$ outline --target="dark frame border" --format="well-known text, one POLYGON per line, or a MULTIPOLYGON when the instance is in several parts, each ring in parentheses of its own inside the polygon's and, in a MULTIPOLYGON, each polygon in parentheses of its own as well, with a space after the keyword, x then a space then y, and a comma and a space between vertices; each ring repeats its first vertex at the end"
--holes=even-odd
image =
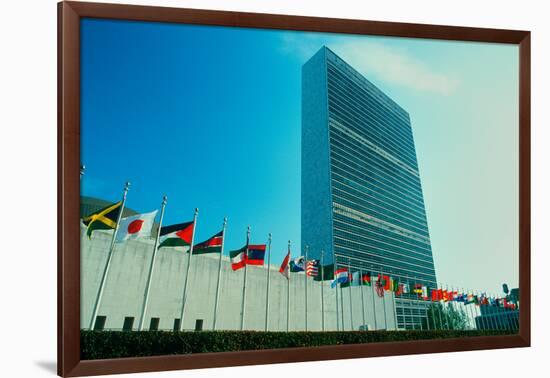
POLYGON ((530 31, 523 31, 371 21, 219 11, 79 2, 60 2, 58 6, 58 375, 63 376, 75 376, 143 372, 261 364, 445 352, 530 346, 530 290, 530 122, 530 80, 530 31), (80 361, 80 266, 79 207, 80 184, 79 179, 80 151, 80 21, 84 17, 211 25, 377 35, 401 37, 514 44, 519 46, 519 264, 519 283, 522 308, 519 335, 382 343, 250 351, 84 361, 80 361))

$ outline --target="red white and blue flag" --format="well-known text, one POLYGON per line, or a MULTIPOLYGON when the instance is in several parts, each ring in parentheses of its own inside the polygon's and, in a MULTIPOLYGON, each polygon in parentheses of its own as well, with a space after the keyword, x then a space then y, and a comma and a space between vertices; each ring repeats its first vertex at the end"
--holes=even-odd
POLYGON ((349 278, 349 273, 347 268, 338 268, 334 273, 334 278, 331 284, 332 289, 333 288, 337 286, 337 284, 345 283, 348 282, 349 278))
POLYGON ((242 268, 246 265, 263 265, 265 256, 266 244, 262 245, 246 245, 240 249, 234 251, 230 251, 231 266, 234 271, 242 268))
POLYGON ((247 265, 264 265, 264 261, 266 249, 266 244, 261 244, 263 245, 248 245, 248 248, 246 262, 247 265))
POLYGON ((316 277, 318 274, 319 270, 318 266, 320 261, 318 260, 308 260, 306 263, 306 274, 307 276, 316 277))

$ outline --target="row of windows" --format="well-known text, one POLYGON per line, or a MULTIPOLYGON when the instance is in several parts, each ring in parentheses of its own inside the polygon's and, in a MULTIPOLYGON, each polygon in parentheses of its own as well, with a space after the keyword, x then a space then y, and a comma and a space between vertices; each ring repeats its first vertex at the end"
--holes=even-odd
POLYGON ((391 248, 397 247, 401 249, 404 254, 424 261, 432 258, 432 253, 428 242, 413 239, 399 233, 394 233, 388 232, 378 225, 373 225, 367 222, 354 219, 341 214, 335 213, 333 226, 341 231, 348 232, 357 236, 379 241, 391 248))
MULTIPOLYGON (((349 245, 350 244, 337 239, 334 249, 340 255, 356 259, 364 259, 369 264, 379 271, 384 271, 385 273, 398 274, 401 276, 412 278, 421 275, 430 276, 435 278, 435 271, 428 267, 424 267, 410 264, 378 254, 373 254, 366 252, 359 252, 354 247, 349 245)), ((346 259, 343 258, 345 266, 347 264, 346 259)))
MULTIPOLYGON (((342 189, 349 198, 352 199, 363 200, 368 199, 368 202, 375 203, 379 205, 385 205, 383 208, 395 213, 394 208, 398 211, 396 214, 402 215, 410 215, 404 219, 415 222, 412 216, 413 213, 404 210, 405 206, 400 209, 386 201, 381 200, 376 198, 371 190, 364 191, 361 187, 349 179, 343 178, 339 175, 338 176, 334 175, 332 180, 334 188, 342 189)), ((419 212, 416 216, 425 221, 421 215, 424 214, 419 212)), ((420 222, 417 219, 416 222, 420 222)))
POLYGON ((405 258, 408 261, 412 263, 418 263, 424 265, 433 263, 431 254, 427 254, 416 250, 410 246, 405 246, 397 242, 393 243, 389 243, 376 237, 377 236, 362 232, 355 232, 345 223, 338 221, 334 222, 334 235, 356 243, 362 250, 367 250, 371 248, 384 253, 388 253, 397 259, 405 258))
MULTIPOLYGON (((97 316, 94 325, 94 330, 99 331, 104 331, 107 318, 106 316, 97 316)), ((125 317, 122 327, 122 331, 132 331, 134 328, 135 317, 125 317)), ((156 317, 152 317, 150 321, 149 330, 152 331, 158 331, 159 329, 160 318, 156 317)), ((195 330, 198 331, 202 330, 203 326, 203 319, 196 319, 195 324, 195 330)), ((175 318, 173 324, 173 331, 180 331, 180 318, 175 318)))
POLYGON ((328 109, 329 113, 329 117, 336 120, 345 125, 352 131, 370 141, 395 157, 400 159, 408 166, 417 172, 416 157, 412 146, 396 146, 392 148, 387 143, 390 136, 381 134, 379 128, 379 122, 373 120, 368 117, 364 117, 358 118, 353 115, 355 104, 344 104, 342 100, 334 98, 329 104, 328 109))
POLYGON ((415 244, 430 250, 429 252, 431 255, 430 237, 426 237, 407 229, 398 226, 392 223, 387 222, 369 215, 363 212, 358 211, 350 207, 347 207, 337 202, 333 202, 333 219, 337 218, 345 223, 347 222, 360 228, 368 226, 374 227, 377 231, 379 229, 385 231, 387 235, 391 237, 400 236, 399 240, 414 242, 419 244, 415 244))
MULTIPOLYGON (((334 166, 331 178, 332 185, 341 184, 343 188, 348 187, 353 188, 356 192, 358 197, 361 198, 363 193, 367 194, 371 194, 371 197, 381 197, 379 193, 381 190, 374 184, 368 185, 362 180, 352 176, 349 172, 346 174, 344 169, 338 166, 334 166)), ((400 211, 403 211, 409 214, 415 214, 421 219, 425 221, 425 213, 423 209, 416 209, 410 206, 411 205, 403 200, 400 206, 400 211)), ((385 204, 390 202, 384 199, 380 199, 377 201, 385 204)), ((389 191, 385 193, 393 196, 393 194, 389 191)), ((386 198, 390 198, 387 195, 386 198)))
POLYGON ((414 171, 418 171, 417 164, 411 164, 411 160, 415 150, 409 151, 406 156, 403 156, 403 153, 395 155, 396 151, 388 150, 386 145, 380 143, 380 138, 376 139, 371 133, 364 135, 359 131, 360 124, 354 123, 354 121, 350 120, 350 116, 342 109, 339 109, 338 105, 334 104, 329 106, 329 117, 334 120, 341 124, 346 125, 346 127, 363 138, 369 141, 379 148, 393 157, 398 159, 401 161, 408 167, 414 171))
POLYGON ((366 137, 370 140, 395 156, 400 158, 414 169, 417 170, 417 166, 416 157, 414 153, 413 141, 409 122, 403 122, 395 128, 387 129, 391 124, 391 114, 380 114, 380 109, 379 105, 368 101, 359 102, 357 97, 353 97, 350 93, 343 92, 335 88, 334 84, 329 81, 328 91, 329 99, 328 107, 329 115, 336 115, 347 124, 352 125, 357 133, 366 137), (401 130, 408 133, 407 139, 395 137, 395 132, 401 130), (378 113, 376 116, 372 113, 378 113))
POLYGON ((357 110, 369 110, 369 112, 364 114, 370 115, 374 119, 380 119, 386 122, 377 126, 380 128, 384 127, 384 132, 391 135, 395 141, 399 141, 402 143, 406 143, 408 139, 408 135, 410 120, 409 115, 401 108, 388 108, 373 91, 369 90, 356 81, 346 73, 329 66, 327 71, 329 92, 349 100, 354 105, 359 105, 357 110))
MULTIPOLYGON (((383 109, 379 101, 370 96, 355 85, 349 79, 338 73, 329 69, 328 91, 329 95, 329 106, 334 104, 337 101, 342 108, 356 119, 360 119, 359 124, 375 124, 368 131, 379 138, 385 140, 395 150, 404 147, 404 151, 409 151, 413 143, 409 119, 398 119, 394 112, 383 109), (348 100, 344 102, 341 100, 348 100)), ((417 166, 413 163, 413 167, 417 166)))
POLYGON ((351 145, 356 147, 364 155, 369 156, 374 153, 382 163, 386 163, 389 167, 396 168, 395 172, 398 174, 406 174, 402 177, 408 178, 412 175, 413 178, 418 178, 420 173, 396 157, 387 152, 371 141, 358 134, 348 127, 332 118, 329 118, 329 124, 331 135, 339 136, 346 141, 346 145, 351 145))
POLYGON ((373 178, 381 177, 386 179, 391 178, 392 183, 399 183, 401 187, 406 188, 413 192, 414 196, 418 201, 422 201, 421 190, 420 177, 378 153, 365 146, 364 144, 349 137, 343 132, 334 127, 330 128, 330 146, 332 152, 337 152, 334 157, 345 157, 349 163, 355 163, 359 168, 360 173, 365 170, 373 171, 373 178))
POLYGON ((406 122, 409 120, 409 116, 407 112, 388 96, 351 66, 341 59, 331 51, 327 50, 330 54, 327 54, 327 65, 329 69, 336 70, 343 75, 344 75, 356 85, 370 97, 374 99, 385 109, 393 114, 398 119, 406 122))
POLYGON ((428 231, 427 224, 415 221, 402 215, 402 213, 394 211, 367 197, 362 198, 360 193, 337 182, 333 184, 333 202, 350 208, 368 215, 375 218, 419 235, 426 238, 429 236, 428 231))
POLYGON ((349 139, 345 134, 331 128, 330 135, 330 148, 334 158, 344 158, 347 164, 357 169, 360 174, 366 171, 372 172, 371 177, 373 181, 382 180, 388 180, 391 185, 399 184, 405 195, 409 194, 410 197, 417 200, 418 202, 422 202, 420 178, 409 171, 401 168, 395 163, 375 152, 362 149, 361 146, 349 139))
POLYGON ((335 239, 335 244, 346 246, 366 255, 374 255, 387 257, 400 262, 408 263, 412 265, 424 267, 432 265, 432 257, 427 257, 421 258, 411 256, 396 250, 397 248, 393 248, 375 240, 362 235, 352 234, 339 228, 334 230, 335 239))
MULTIPOLYGON (((423 272, 416 270, 408 270, 399 265, 392 264, 391 262, 381 262, 375 257, 366 260, 363 256, 354 255, 353 251, 347 250, 341 247, 335 247, 336 262, 338 266, 348 266, 351 261, 352 267, 352 271, 361 270, 365 272, 369 271, 374 275, 382 274, 389 275, 400 282, 412 285, 416 283, 422 283, 427 285, 430 287, 436 287, 436 283, 435 272, 423 272)), ((405 298, 413 299, 416 297, 411 294, 405 298)))
POLYGON ((404 203, 412 209, 416 207, 423 210, 424 205, 420 183, 414 187, 405 185, 397 180, 393 180, 392 174, 380 175, 373 169, 363 162, 358 162, 352 163, 349 157, 353 150, 348 147, 344 149, 339 146, 331 146, 331 172, 337 171, 341 173, 344 177, 353 178, 353 180, 364 187, 372 187, 378 193, 385 196, 391 196, 400 202, 404 203), (335 168, 341 169, 339 171, 335 168))
POLYGON ((373 238, 391 245, 400 247, 407 251, 407 254, 411 255, 415 255, 420 258, 425 257, 432 257, 431 247, 430 246, 429 241, 423 241, 405 236, 365 222, 357 220, 347 216, 337 213, 333 214, 334 225, 353 233, 358 234, 372 235, 373 238))
POLYGON ((414 308, 406 308, 396 307, 396 313, 398 316, 401 315, 408 315, 425 316, 426 314, 426 309, 414 308))
POLYGON ((339 190, 339 189, 336 185, 333 189, 333 203, 344 206, 378 219, 389 224, 403 229, 424 238, 429 238, 427 226, 412 224, 403 220, 403 217, 399 216, 392 217, 388 215, 386 209, 381 208, 373 204, 365 203, 365 201, 361 201, 361 205, 356 199, 352 198, 344 192, 339 190))

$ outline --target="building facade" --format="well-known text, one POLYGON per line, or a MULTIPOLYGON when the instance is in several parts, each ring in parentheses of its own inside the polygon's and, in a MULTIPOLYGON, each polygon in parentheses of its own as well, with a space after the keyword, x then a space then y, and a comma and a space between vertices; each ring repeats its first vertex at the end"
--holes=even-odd
POLYGON ((481 306, 480 309, 481 315, 475 318, 476 329, 490 329, 513 330, 519 330, 519 310, 514 310, 490 306, 481 306))
MULTIPOLYGON (((339 289, 339 301, 336 302, 336 289, 331 289, 329 281, 317 282, 301 273, 291 273, 289 331, 305 331, 305 290, 307 281, 308 330, 315 331, 324 330, 337 330, 337 318, 346 330, 371 329, 395 329, 395 316, 393 296, 389 293, 380 298, 371 287, 364 286, 339 289)), ((115 243, 111 265, 95 324, 99 329, 126 330, 137 330, 140 322, 145 289, 153 248, 154 240, 149 238, 115 243)), ((187 269, 188 255, 180 248, 162 248, 158 251, 153 274, 148 309, 144 321, 145 330, 172 330, 179 327, 184 282, 187 269)), ((270 268, 270 285, 268 330, 273 331, 287 331, 287 279, 279 273, 279 266, 248 266, 244 330, 265 330, 267 273, 270 268)), ((212 329, 219 262, 219 253, 192 256, 183 330, 212 329)), ((113 231, 94 231, 90 240, 86 235, 86 228, 81 226, 81 329, 89 328, 94 303, 107 257, 113 231)), ((241 311, 244 275, 244 269, 232 271, 228 256, 223 255, 216 330, 239 330, 241 326, 241 311)))
MULTIPOLYGON (((309 246, 310 256, 317 256, 324 250, 325 263, 334 262, 338 266, 350 266, 351 270, 369 271, 374 274, 387 274, 412 287, 416 284, 437 288, 436 278, 420 177, 410 119, 407 112, 328 48, 323 46, 302 68, 302 246, 309 246)), ((419 328, 425 318, 425 302, 416 300, 413 295, 403 295, 396 302, 399 328, 419 328)))

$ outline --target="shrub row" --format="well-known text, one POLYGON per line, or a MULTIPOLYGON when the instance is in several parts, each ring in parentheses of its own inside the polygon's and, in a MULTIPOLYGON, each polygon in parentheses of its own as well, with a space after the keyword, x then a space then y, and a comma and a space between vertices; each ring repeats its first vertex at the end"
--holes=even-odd
POLYGON ((416 340, 480 336, 508 334, 512 331, 482 330, 463 331, 459 330, 407 331, 375 331, 319 332, 277 332, 231 331, 171 332, 153 331, 133 332, 111 331, 82 331, 81 332, 81 360, 101 359, 197 353, 252 350, 297 347, 312 347, 316 346, 416 340))

